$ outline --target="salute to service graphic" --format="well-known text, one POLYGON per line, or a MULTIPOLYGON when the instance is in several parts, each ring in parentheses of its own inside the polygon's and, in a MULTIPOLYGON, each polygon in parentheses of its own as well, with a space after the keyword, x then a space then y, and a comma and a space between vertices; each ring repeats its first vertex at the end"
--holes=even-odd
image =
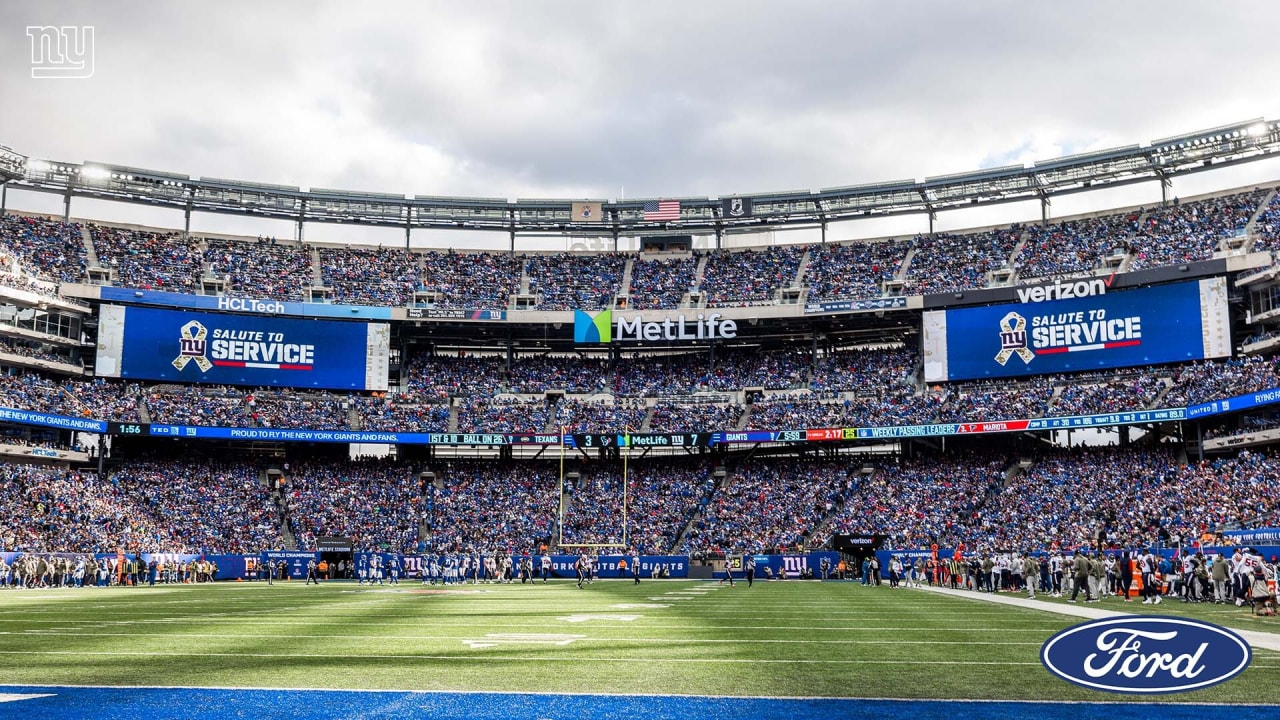
POLYGON ((923 320, 925 381, 937 382, 1079 371, 1226 357, 1232 353, 1224 278, 1209 279, 1112 292, 1101 279, 1019 289, 1019 303, 924 312, 923 320))

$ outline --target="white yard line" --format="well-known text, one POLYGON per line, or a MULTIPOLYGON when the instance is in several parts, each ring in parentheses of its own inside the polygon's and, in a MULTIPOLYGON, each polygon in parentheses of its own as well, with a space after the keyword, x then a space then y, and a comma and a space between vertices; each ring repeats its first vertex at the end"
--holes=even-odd
MULTIPOLYGON (((1011 594, 987 593, 936 587, 922 587, 921 590, 954 597, 1037 610, 1090 619, 1101 619, 1122 616, 1130 614, 1122 611, 1105 609, 1097 604, 1084 605, 1064 604, 1031 599, 1011 594)), ((1280 634, 1229 628, 1247 640, 1252 647, 1280 651, 1280 634)), ((1122 606, 1126 604, 1117 600, 1112 606, 1122 606)), ((1247 608, 1238 608, 1243 612, 1247 612, 1247 608)))

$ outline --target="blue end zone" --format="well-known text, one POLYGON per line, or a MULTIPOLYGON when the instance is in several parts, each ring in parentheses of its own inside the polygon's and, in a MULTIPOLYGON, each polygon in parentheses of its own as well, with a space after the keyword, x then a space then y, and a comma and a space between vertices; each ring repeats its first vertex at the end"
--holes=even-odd
MULTIPOLYGON (((1118 714, 1132 714, 1138 703, 1043 703, 920 701, 864 699, 804 699, 653 696, 358 691, 0 686, 0 717, 28 720, 61 720, 72 717, 130 720, 190 720, 255 717, 307 720, 337 717, 384 718, 421 717, 464 720, 597 720, 637 718, 648 720, 815 720, 844 717, 884 720, 944 718, 948 720, 1050 720, 1056 718, 1076 720, 1114 720, 1118 714), (49 697, 13 698, 51 693, 49 697)), ((1182 705, 1162 703, 1155 712, 1161 720, 1275 720, 1276 706, 1182 705)))

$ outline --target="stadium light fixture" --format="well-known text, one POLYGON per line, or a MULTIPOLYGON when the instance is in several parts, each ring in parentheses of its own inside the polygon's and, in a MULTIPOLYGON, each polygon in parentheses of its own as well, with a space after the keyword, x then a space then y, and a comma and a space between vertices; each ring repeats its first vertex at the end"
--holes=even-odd
POLYGON ((1258 122, 1248 127, 1247 132, 1249 136, 1256 137, 1260 137, 1267 134, 1267 127, 1265 123, 1258 122))
POLYGON ((83 178, 91 180, 99 180, 108 179, 111 175, 109 171, 104 168, 92 166, 83 166, 79 171, 79 175, 83 178))
POLYGON ((50 169, 50 163, 46 161, 37 159, 28 159, 26 163, 27 169, 33 172, 48 172, 50 169))

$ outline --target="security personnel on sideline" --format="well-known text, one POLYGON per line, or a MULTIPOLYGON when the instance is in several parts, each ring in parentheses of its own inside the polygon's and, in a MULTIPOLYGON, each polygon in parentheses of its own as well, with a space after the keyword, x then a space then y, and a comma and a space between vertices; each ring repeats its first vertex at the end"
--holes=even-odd
POLYGON ((1089 598, 1088 582, 1089 580, 1090 562, 1086 552, 1081 548, 1076 550, 1073 566, 1073 574, 1074 584, 1072 594, 1068 602, 1075 603, 1080 590, 1084 588, 1086 596, 1086 602, 1089 598))

